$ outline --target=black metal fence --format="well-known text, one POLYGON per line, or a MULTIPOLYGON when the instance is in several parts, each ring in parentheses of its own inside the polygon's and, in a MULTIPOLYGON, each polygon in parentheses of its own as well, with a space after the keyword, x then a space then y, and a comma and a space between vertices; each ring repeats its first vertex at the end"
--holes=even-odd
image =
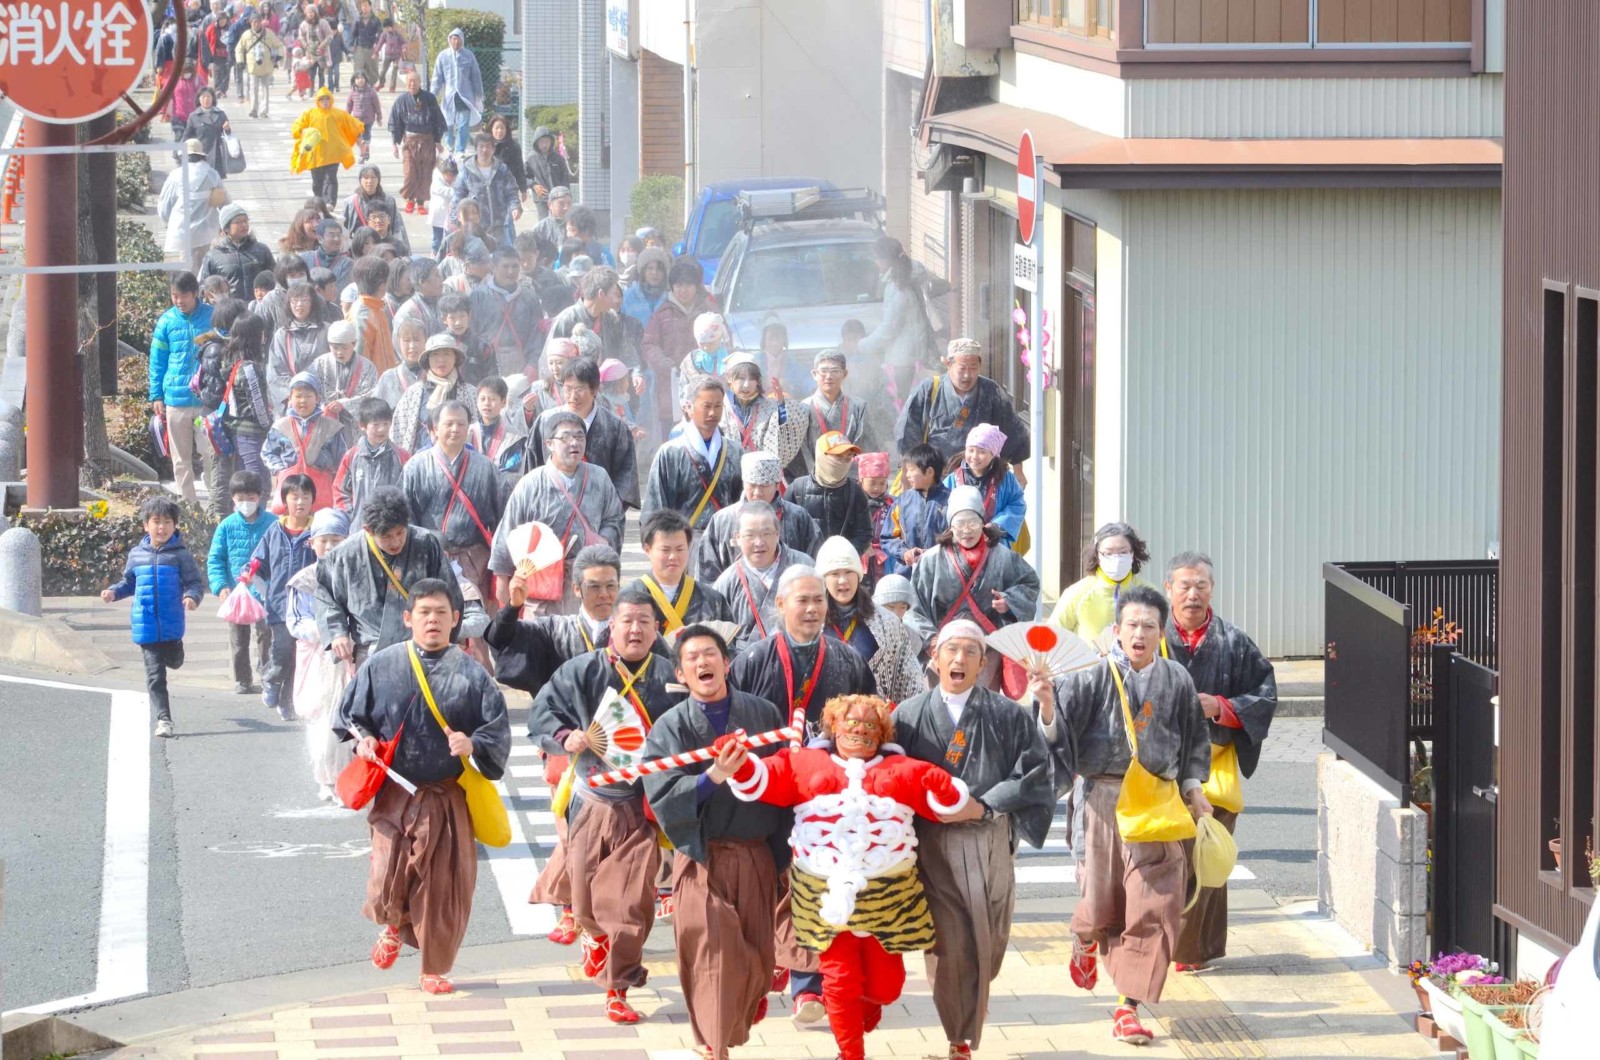
POLYGON ((1405 805, 1411 802, 1411 784, 1408 749, 1410 608, 1335 564, 1324 564, 1325 600, 1324 743, 1405 805))
MULTIPOLYGON (((1434 648, 1434 672, 1438 677, 1432 769, 1433 871, 1432 875, 1433 949, 1442 952, 1457 950, 1491 955, 1497 947, 1493 906, 1496 897, 1495 864, 1497 798, 1494 728, 1497 673, 1442 646, 1434 648)), ((1418 790, 1418 801, 1426 796, 1418 790)))

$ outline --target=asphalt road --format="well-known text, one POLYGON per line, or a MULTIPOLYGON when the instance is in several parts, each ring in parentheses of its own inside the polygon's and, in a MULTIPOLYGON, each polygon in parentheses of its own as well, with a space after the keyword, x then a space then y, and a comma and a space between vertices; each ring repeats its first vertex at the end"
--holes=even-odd
MULTIPOLYGON (((302 726, 280 722, 254 698, 213 691, 185 691, 173 700, 178 739, 149 741, 149 890, 145 921, 148 991, 155 994, 361 960, 375 931, 361 916, 369 846, 363 816, 319 803, 309 772, 302 726)), ((0 682, 0 710, 9 738, 0 743, 0 805, 6 807, 0 849, 6 863, 5 931, 0 944, 6 975, 0 1006, 9 1011, 87 994, 97 986, 111 701, 109 694, 0 682)), ((1257 886, 1279 896, 1310 895, 1315 889, 1314 751, 1319 722, 1284 718, 1247 793, 1249 805, 1239 827, 1241 865, 1257 886)), ((525 904, 527 886, 553 844, 547 791, 526 742, 522 709, 512 713, 518 748, 506 788, 527 844, 482 858, 468 945, 542 936, 550 911, 525 904)), ((1070 902, 1077 893, 1064 847, 1061 815, 1044 852, 1024 847, 1019 858, 1019 899, 1070 902)), ((670 932, 656 932, 651 952, 670 953, 670 932)), ((574 960, 573 952, 542 944, 552 962, 574 960)))

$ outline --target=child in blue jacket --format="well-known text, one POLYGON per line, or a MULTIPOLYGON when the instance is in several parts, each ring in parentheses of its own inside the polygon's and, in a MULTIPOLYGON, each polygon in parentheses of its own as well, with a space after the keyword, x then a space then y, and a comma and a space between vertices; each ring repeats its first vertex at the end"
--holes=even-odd
POLYGON ((167 669, 182 668, 184 657, 183 639, 186 627, 186 613, 198 606, 206 587, 194 558, 183 543, 177 531, 179 506, 168 497, 151 497, 142 504, 140 516, 147 534, 129 553, 121 579, 101 592, 101 599, 108 604, 133 595, 134 601, 130 614, 133 641, 141 647, 149 696, 156 713, 155 736, 165 738, 174 736, 167 685, 167 669))
POLYGON ((291 721, 295 718, 292 699, 296 666, 296 641, 288 627, 288 582, 299 570, 317 561, 311 546, 310 526, 317 498, 317 487, 312 477, 291 472, 283 477, 279 494, 285 513, 271 525, 256 546, 250 559, 258 564, 254 584, 263 591, 263 600, 271 633, 271 650, 263 676, 263 701, 268 708, 276 710, 282 720, 291 721))
MULTIPOLYGON (((261 478, 256 472, 240 471, 233 475, 228 485, 234 512, 222 520, 213 536, 208 555, 207 573, 211 592, 225 601, 249 566, 254 549, 277 519, 263 511, 260 503, 263 490, 261 478)), ((264 671, 269 658, 271 625, 264 619, 250 626, 230 624, 231 657, 236 694, 259 694, 262 688, 254 682, 250 659, 250 646, 253 630, 256 647, 256 672, 264 671)), ((264 601, 265 589, 252 583, 248 591, 264 601)))

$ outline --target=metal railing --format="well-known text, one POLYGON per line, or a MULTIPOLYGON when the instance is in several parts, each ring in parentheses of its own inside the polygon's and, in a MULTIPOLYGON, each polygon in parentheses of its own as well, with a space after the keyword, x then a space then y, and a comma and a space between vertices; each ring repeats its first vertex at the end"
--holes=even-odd
POLYGON ((1408 739, 1410 608, 1344 570, 1340 564, 1323 564, 1325 591, 1325 646, 1324 665, 1325 709, 1324 744, 1351 763, 1406 807, 1412 799, 1408 739))

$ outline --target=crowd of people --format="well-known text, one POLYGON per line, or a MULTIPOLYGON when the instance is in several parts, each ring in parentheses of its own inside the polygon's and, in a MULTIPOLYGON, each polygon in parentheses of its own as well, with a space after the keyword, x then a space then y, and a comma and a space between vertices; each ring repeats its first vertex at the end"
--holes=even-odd
MULTIPOLYGON (((1226 888, 1197 888, 1186 838, 1205 815, 1232 831, 1276 706, 1272 668, 1245 634, 1210 612, 1215 567, 1201 552, 1179 551, 1158 590, 1140 577, 1151 551, 1130 524, 1103 525, 1048 620, 1099 650, 1098 664, 1056 675, 994 650, 989 635, 1040 613, 1041 580, 1023 553, 1031 531, 1022 485, 1034 441, 978 342, 958 337, 935 356, 928 324, 896 311, 875 328, 848 321, 836 346, 796 358, 775 323, 756 350, 738 350, 693 258, 672 258, 653 229, 605 248, 546 129, 524 158, 503 119, 478 133, 483 103, 456 35, 429 90, 411 69, 389 113, 395 151, 408 161, 401 210, 370 163, 343 201, 327 174, 351 163, 377 113, 336 107, 326 82, 296 134, 315 141, 314 195, 271 246, 255 236, 247 211, 218 197, 217 230, 194 271, 177 274, 151 346, 149 398, 179 495, 195 504, 199 475, 218 523, 203 569, 182 543, 175 502, 153 498, 142 511, 147 534, 104 599, 130 597, 159 737, 175 735, 166 672, 182 665, 185 616, 207 594, 250 593, 262 617, 231 626, 235 690, 305 728, 311 779, 330 803, 351 757, 384 762, 415 789, 384 783, 368 812, 374 848, 364 913, 380 926, 370 960, 387 969, 406 945, 421 949, 421 989, 443 994, 469 919, 478 863, 464 776, 502 777, 513 740, 504 689, 531 697, 527 731, 554 791, 559 845, 529 899, 560 908, 551 940, 575 945, 613 1023, 639 1021, 627 991, 645 983, 644 946, 657 922, 670 920, 689 1020, 701 1055, 724 1060, 784 989, 798 1023, 827 1023, 851 1060, 904 986, 903 954, 923 951, 950 1057, 967 1057, 982 1037, 990 989, 1009 940, 1018 844, 1041 845, 1063 798, 1083 895, 1073 916, 1072 980, 1092 988, 1103 962, 1118 991, 1111 1034, 1134 1045, 1150 1041, 1139 1005, 1160 999, 1168 972, 1201 970, 1226 953, 1226 888), (602 717, 621 708, 639 720, 646 759, 711 749, 695 763, 591 786, 611 765, 602 717), (631 508, 649 571, 625 585, 620 555, 631 508), (1170 796, 1144 814, 1166 830, 1129 827, 1135 790, 1170 796), (404 217, 428 216, 434 257, 411 245, 404 217), (804 732, 752 748, 744 737, 793 725, 804 732)), ((888 236, 877 247, 886 292, 909 274, 906 253, 888 236)), ((184 146, 199 170, 212 151, 189 123, 184 146)), ((381 47, 355 47, 358 84, 381 47)))

